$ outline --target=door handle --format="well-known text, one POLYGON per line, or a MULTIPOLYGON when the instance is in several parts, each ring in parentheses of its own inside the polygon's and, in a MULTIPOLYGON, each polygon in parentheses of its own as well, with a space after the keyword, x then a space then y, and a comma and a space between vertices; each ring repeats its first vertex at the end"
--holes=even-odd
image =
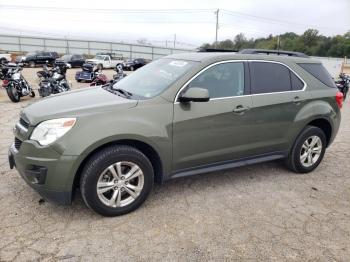
POLYGON ((294 97, 293 102, 296 104, 300 104, 302 100, 299 96, 295 96, 297 97, 294 97))
POLYGON ((241 106, 243 105, 238 105, 237 107, 233 109, 233 112, 236 113, 242 113, 250 109, 247 107, 241 106))

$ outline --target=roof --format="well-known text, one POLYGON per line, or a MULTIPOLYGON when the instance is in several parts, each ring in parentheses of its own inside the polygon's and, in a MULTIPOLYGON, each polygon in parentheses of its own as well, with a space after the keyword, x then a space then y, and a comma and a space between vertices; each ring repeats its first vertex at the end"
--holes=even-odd
POLYGON ((184 60, 202 62, 215 62, 227 60, 266 60, 279 62, 283 62, 288 61, 298 63, 320 63, 320 61, 309 58, 289 56, 270 54, 271 55, 257 54, 242 54, 231 52, 193 52, 191 53, 182 53, 170 55, 165 57, 166 58, 184 60))

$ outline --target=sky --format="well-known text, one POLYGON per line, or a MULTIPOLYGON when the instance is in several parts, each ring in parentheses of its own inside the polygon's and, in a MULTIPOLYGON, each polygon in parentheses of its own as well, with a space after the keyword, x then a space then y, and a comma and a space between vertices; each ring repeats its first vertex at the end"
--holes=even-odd
POLYGON ((303 33, 308 28, 318 29, 322 35, 332 36, 350 31, 350 0, 291 0, 287 1, 279 0, 217 0, 213 1, 205 0, 184 0, 168 1, 153 0, 141 1, 137 0, 127 1, 115 1, 97 0, 93 1, 67 0, 54 1, 40 0, 0 0, 0 34, 15 34, 92 40, 127 42, 133 43, 141 41, 160 46, 173 46, 175 40, 176 47, 193 49, 206 42, 212 43, 215 39, 216 16, 215 11, 219 8, 219 21, 218 40, 232 39, 237 34, 243 32, 248 38, 264 37, 270 34, 276 35, 287 32, 303 33))

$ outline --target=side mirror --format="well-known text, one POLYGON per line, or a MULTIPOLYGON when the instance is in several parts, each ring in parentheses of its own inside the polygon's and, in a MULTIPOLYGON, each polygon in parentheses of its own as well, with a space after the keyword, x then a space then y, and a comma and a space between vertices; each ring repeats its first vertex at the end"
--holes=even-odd
POLYGON ((206 102, 210 99, 208 90, 206 89, 195 87, 191 87, 193 88, 190 88, 184 93, 179 97, 179 101, 182 102, 191 102, 189 101, 198 102, 206 102))

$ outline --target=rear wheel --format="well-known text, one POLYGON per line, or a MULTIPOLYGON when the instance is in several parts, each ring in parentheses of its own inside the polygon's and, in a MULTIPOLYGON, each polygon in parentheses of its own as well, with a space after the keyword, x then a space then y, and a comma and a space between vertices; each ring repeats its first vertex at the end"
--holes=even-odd
POLYGON ((91 157, 82 171, 80 182, 80 187, 83 198, 88 207, 100 214, 106 216, 116 216, 128 213, 136 209, 145 201, 153 186, 154 176, 153 168, 147 157, 141 151, 129 146, 118 145, 108 147, 98 152, 91 157))
POLYGON ((295 172, 300 173, 307 173, 313 171, 319 165, 322 160, 325 153, 327 142, 326 137, 324 133, 320 128, 312 126, 307 126, 301 133, 296 140, 292 149, 286 161, 287 167, 295 172))
POLYGON ((16 103, 20 101, 20 95, 17 90, 15 86, 16 85, 9 85, 8 87, 7 85, 6 91, 7 89, 7 93, 11 101, 16 103))

